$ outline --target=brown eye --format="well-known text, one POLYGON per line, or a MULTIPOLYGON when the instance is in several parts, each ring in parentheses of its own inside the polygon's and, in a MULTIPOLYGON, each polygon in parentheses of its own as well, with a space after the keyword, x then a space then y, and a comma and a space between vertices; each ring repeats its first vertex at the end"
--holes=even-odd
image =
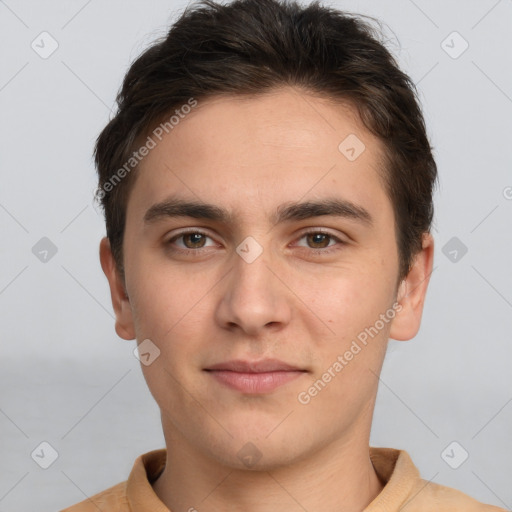
POLYGON ((199 253, 201 249, 207 249, 214 246, 213 241, 209 235, 200 231, 190 231, 186 232, 183 232, 168 240, 167 244, 173 250, 185 252, 189 251, 191 253, 196 251, 199 253))
POLYGON ((348 243, 334 235, 321 229, 317 229, 304 232, 300 238, 297 246, 301 248, 303 251, 309 249, 309 253, 316 256, 328 255, 342 249, 348 243))
POLYGON ((197 233, 187 233, 181 236, 184 242, 185 247, 192 249, 196 248, 200 248, 204 247, 206 236, 201 233, 197 233), (191 243, 187 243, 188 240, 191 243))
POLYGON ((328 234, 319 232, 317 233, 308 233, 306 236, 309 244, 313 244, 311 248, 325 248, 329 246, 329 243, 332 236, 328 234))

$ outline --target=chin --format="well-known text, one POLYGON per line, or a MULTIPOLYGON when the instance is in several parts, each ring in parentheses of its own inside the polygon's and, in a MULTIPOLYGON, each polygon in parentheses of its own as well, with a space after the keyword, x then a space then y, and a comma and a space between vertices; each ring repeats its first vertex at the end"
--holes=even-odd
POLYGON ((228 453, 225 451, 221 454, 215 454, 218 461, 227 467, 234 470, 261 471, 271 471, 288 466, 296 459, 296 454, 290 453, 290 448, 277 451, 274 449, 256 443, 248 442, 237 451, 228 453))
POLYGON ((211 454, 218 462, 232 469, 258 471, 269 471, 290 465, 307 456, 308 447, 302 442, 293 442, 294 439, 301 439, 301 435, 284 430, 278 431, 283 426, 276 428, 280 421, 276 421, 272 427, 264 430, 250 429, 244 429, 242 434, 231 431, 233 438, 225 438, 214 447, 207 447, 211 454))

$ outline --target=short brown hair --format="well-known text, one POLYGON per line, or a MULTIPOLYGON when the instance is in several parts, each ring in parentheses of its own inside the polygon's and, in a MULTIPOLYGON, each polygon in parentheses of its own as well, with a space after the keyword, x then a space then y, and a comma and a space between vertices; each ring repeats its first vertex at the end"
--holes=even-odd
POLYGON ((136 145, 154 126, 178 107, 218 94, 231 95, 259 94, 280 86, 296 86, 326 98, 349 102, 356 107, 364 126, 381 140, 385 147, 384 178, 388 196, 393 206, 399 257, 399 281, 409 272, 415 254, 422 249, 422 234, 430 231, 433 215, 433 191, 437 177, 437 169, 428 140, 415 86, 411 79, 399 69, 396 62, 379 38, 379 33, 361 17, 323 6, 317 1, 305 7, 295 2, 272 0, 237 0, 227 5, 220 5, 211 0, 202 0, 188 7, 162 40, 157 41, 137 58, 128 70, 117 98, 118 111, 98 137, 95 148, 95 160, 99 177, 98 196, 105 213, 106 229, 118 270, 124 277, 122 248, 128 196, 136 175, 125 165, 133 156, 136 145))

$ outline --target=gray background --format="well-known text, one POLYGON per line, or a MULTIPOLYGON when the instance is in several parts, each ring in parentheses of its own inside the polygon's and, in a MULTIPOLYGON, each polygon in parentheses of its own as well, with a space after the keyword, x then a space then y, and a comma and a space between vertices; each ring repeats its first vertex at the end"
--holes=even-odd
MULTIPOLYGON (((116 338, 107 283, 98 263, 98 242, 104 232, 103 219, 91 200, 96 180, 91 154, 95 138, 109 118, 116 93, 129 63, 157 36, 164 34, 173 17, 187 2, 145 1, 54 0, 45 2, 0 0, 1 65, 0 70, 0 227, 0 270, 1 353, 0 366, 0 511, 59 510, 127 478, 136 455, 164 446, 158 410, 144 383, 138 360, 131 354, 136 344, 116 338), (42 469, 30 455, 45 440, 58 452, 58 459, 47 469, 42 469), (58 43, 58 49, 45 60, 30 47, 33 40, 42 47, 40 32, 47 31, 58 43), (42 262, 31 250, 42 237, 48 237, 58 250, 42 262)), ((512 0, 330 1, 330 5, 374 16, 386 22, 390 48, 417 85, 440 172, 440 187, 436 194, 435 236, 436 244, 435 263, 420 334, 410 342, 392 341, 382 374, 372 434, 372 445, 407 449, 425 479, 460 489, 482 501, 512 508, 512 388, 510 366, 512 359, 512 275, 510 271, 512 220, 512 65, 512 0), (440 455, 453 440, 460 444, 450 453, 452 465, 462 458, 462 446, 470 457, 455 470, 440 455), (451 32, 456 31, 470 46, 459 56, 465 42, 451 32)))

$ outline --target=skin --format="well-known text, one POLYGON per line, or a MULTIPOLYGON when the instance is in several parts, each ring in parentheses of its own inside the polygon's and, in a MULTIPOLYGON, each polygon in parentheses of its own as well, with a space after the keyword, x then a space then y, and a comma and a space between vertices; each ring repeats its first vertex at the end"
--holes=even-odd
POLYGON ((160 408, 167 449, 166 469, 152 487, 172 512, 225 510, 258 512, 320 510, 331 512, 363 510, 384 488, 369 459, 369 436, 378 383, 388 339, 410 340, 418 331, 433 261, 433 238, 426 233, 409 275, 398 285, 398 254, 393 210, 381 179, 382 143, 364 128, 351 105, 332 102, 286 86, 256 97, 213 97, 200 102, 142 161, 128 201, 124 246, 125 282, 120 278, 106 238, 100 242, 100 260, 110 286, 118 336, 124 339, 150 340, 160 349, 160 356, 142 370, 150 390, 160 408), (230 359, 258 359, 275 358, 308 371, 269 393, 252 395, 233 390, 216 381, 204 368, 230 359), (275 223, 270 218, 282 204, 327 198, 343 198, 365 208, 373 218, 371 226, 356 219, 329 215, 275 223), (306 405, 296 397, 319 379, 365 328, 373 324, 397 302, 401 311, 306 405), (235 214, 229 223, 186 217, 163 217, 145 223, 147 209, 173 195, 214 204, 235 214), (356 134, 367 147, 355 161, 349 161, 337 147, 350 134, 356 134), (264 251, 250 264, 235 249, 250 235, 264 251), (262 456, 251 468, 236 455, 250 441, 262 456), (195 228, 207 236, 177 237, 186 228, 195 228), (320 228, 333 237, 313 236, 320 228))

